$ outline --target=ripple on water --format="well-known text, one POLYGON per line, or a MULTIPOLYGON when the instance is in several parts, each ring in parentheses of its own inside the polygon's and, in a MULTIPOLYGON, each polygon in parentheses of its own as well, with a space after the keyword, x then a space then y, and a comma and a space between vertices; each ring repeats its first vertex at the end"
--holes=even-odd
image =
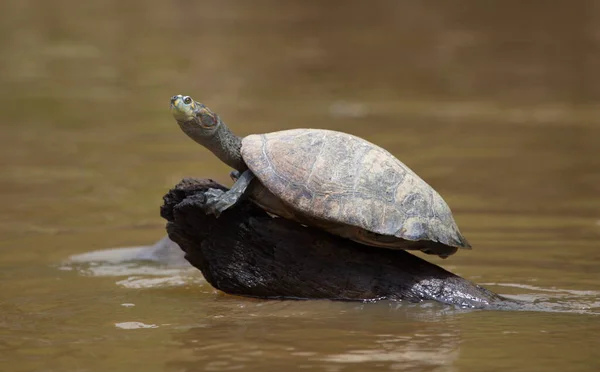
POLYGON ((119 280, 115 283, 121 287, 137 289, 146 288, 181 286, 192 283, 194 284, 205 283, 205 280, 201 277, 196 269, 191 267, 183 257, 183 253, 175 243, 165 237, 153 245, 145 246, 114 248, 89 252, 77 255, 71 257, 58 268, 62 270, 77 270, 81 275, 103 277, 127 277, 119 280))
POLYGON ((573 290, 553 288, 547 288, 525 284, 513 283, 482 283, 482 285, 491 286, 515 288, 523 291, 520 293, 512 294, 503 296, 522 302, 516 306, 508 306, 507 310, 555 312, 600 315, 600 291, 584 290, 573 290))

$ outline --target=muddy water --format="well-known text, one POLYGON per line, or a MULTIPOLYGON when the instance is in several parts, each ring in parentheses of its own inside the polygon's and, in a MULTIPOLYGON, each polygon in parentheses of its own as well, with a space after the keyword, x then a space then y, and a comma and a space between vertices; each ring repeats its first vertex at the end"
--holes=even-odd
POLYGON ((245 1, 163 2, 109 0, 98 2, 24 0, 0 4, 0 121, 0 289, 0 369, 10 371, 181 371, 249 369, 267 371, 306 369, 330 371, 399 370, 546 370, 597 371, 600 366, 600 74, 600 7, 592 1, 548 5, 542 2, 489 4, 478 1, 432 2, 384 1, 368 2, 245 1), (239 135, 295 127, 321 127, 354 133, 384 146, 421 175, 445 197, 474 249, 444 260, 428 259, 502 294, 514 296, 551 311, 465 311, 436 304, 281 302, 249 300, 216 293, 194 269, 142 263, 64 264, 69 256, 113 246, 151 244, 165 233, 157 209, 166 190, 185 175, 212 177, 227 183, 227 168, 179 132, 167 111, 168 98, 175 93, 192 94, 218 112, 239 135))

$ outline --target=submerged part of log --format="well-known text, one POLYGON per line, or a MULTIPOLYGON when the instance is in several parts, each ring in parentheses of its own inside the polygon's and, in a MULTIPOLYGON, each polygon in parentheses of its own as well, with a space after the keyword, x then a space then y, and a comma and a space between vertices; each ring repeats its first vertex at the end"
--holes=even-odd
POLYGON ((161 214, 167 221, 168 236, 183 249, 187 260, 202 272, 207 281, 217 289, 230 294, 266 298, 324 299, 343 300, 376 300, 380 299, 417 301, 430 300, 467 307, 483 308, 503 299, 493 293, 420 258, 402 250, 390 250, 365 246, 285 219, 272 217, 250 202, 246 201, 223 213, 218 219, 204 212, 204 191, 210 188, 227 189, 211 180, 185 179, 165 195, 161 214))

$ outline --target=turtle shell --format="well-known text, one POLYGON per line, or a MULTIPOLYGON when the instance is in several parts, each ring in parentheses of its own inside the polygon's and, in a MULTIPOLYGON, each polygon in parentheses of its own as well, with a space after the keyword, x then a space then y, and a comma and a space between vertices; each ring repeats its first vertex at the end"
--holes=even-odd
POLYGON ((389 236, 411 241, 427 240, 453 247, 471 247, 456 226, 449 207, 438 193, 404 164, 387 151, 376 145, 356 136, 340 132, 317 129, 296 129, 244 137, 242 141, 242 156, 248 167, 269 191, 294 210, 312 218, 354 229, 359 228, 378 235, 389 236))

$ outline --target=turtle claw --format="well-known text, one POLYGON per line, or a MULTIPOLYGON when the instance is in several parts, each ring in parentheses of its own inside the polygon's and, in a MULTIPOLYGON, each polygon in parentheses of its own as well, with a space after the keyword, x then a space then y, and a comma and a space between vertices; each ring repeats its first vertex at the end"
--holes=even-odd
POLYGON ((224 191, 219 189, 209 189, 204 193, 205 197, 205 209, 208 214, 213 214, 218 218, 222 212, 230 206, 225 199, 227 199, 224 191))

